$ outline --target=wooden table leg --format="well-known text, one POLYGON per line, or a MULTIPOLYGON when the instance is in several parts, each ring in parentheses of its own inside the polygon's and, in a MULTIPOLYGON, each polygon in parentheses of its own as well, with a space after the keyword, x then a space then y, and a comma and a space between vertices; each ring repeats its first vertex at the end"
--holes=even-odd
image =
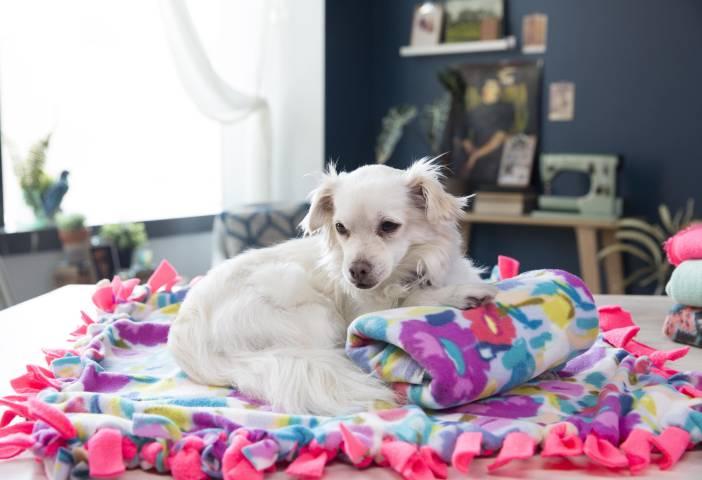
POLYGON ((593 227, 583 227, 579 226, 575 228, 580 268, 580 274, 590 290, 593 294, 597 294, 601 293, 601 287, 599 263, 597 259, 597 230, 593 227))
MULTIPOLYGON (((622 256, 618 251, 610 254, 603 260, 606 276, 608 290, 607 293, 612 294, 625 294, 622 256)), ((603 247, 607 247, 618 242, 615 236, 616 230, 602 230, 602 241, 603 247)))

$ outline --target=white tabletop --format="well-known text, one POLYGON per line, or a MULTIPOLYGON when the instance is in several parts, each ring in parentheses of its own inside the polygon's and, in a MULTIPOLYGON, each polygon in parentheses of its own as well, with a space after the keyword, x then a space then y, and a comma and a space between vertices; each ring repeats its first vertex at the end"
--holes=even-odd
MULTIPOLYGON (((80 324, 79 310, 83 309, 91 316, 94 312, 90 299, 93 286, 71 285, 59 289, 0 312, 0 396, 13 393, 8 381, 24 372, 24 366, 29 363, 44 365, 42 347, 67 347, 68 333, 80 324)), ((667 349, 681 346, 663 336, 661 329, 664 317, 672 302, 666 297, 600 295, 595 297, 598 305, 617 304, 630 311, 635 321, 642 328, 637 339, 658 349, 667 349)), ((517 461, 499 470, 489 477, 520 478, 551 478, 555 474, 561 479, 612 477, 621 475, 614 471, 590 465, 584 458, 575 460, 588 466, 586 470, 569 468, 567 463, 559 465, 559 470, 547 469, 554 461, 547 461, 538 456, 525 461, 517 461)), ((682 461, 671 471, 664 472, 652 465, 639 478, 687 479, 700 477, 702 473, 702 451, 686 452, 682 461)), ((45 478, 38 465, 28 453, 9 461, 0 461, 0 479, 24 480, 45 478)), ((373 468, 360 472, 346 465, 334 464, 327 468, 325 478, 336 479, 360 478, 373 479, 398 479, 397 475, 386 469, 373 468)), ((702 349, 692 348, 688 356, 670 365, 681 370, 702 369, 702 349)), ((471 465, 470 478, 488 478, 486 466, 493 460, 478 459, 471 465)), ((164 476, 138 471, 130 471, 122 477, 128 479, 158 479, 164 476)), ((449 478, 466 478, 455 471, 451 471, 449 478)), ((281 479, 289 477, 281 473, 266 478, 281 479)))

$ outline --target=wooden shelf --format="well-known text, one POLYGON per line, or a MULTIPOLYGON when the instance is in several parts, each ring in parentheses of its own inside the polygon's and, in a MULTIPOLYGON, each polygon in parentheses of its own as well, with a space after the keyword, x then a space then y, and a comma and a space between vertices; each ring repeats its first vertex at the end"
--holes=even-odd
POLYGON ((557 214, 545 216, 519 215, 494 215, 467 213, 464 217, 464 221, 476 224, 480 223, 495 224, 528 225, 550 227, 589 227, 603 229, 617 229, 617 219, 577 216, 579 215, 557 215, 557 214))
POLYGON ((439 55, 485 52, 510 50, 516 46, 516 40, 514 36, 509 36, 502 39, 455 43, 444 43, 436 45, 424 46, 406 46, 400 47, 400 55, 404 57, 439 55))

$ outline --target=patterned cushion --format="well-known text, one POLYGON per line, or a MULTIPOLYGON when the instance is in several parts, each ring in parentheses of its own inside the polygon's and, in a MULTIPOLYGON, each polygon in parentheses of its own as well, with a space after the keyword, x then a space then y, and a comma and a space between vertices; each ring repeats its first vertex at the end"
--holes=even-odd
POLYGON ((213 230, 214 234, 213 265, 221 262, 236 255, 249 248, 258 248, 273 245, 300 235, 298 226, 307 212, 309 205, 305 203, 295 203, 293 204, 260 204, 245 206, 238 210, 224 211, 215 218, 213 230))

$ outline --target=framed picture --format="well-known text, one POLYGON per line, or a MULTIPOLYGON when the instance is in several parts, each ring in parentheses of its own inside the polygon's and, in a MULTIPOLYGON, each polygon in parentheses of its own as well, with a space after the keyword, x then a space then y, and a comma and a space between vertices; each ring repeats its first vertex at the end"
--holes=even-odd
POLYGON ((539 125, 541 98, 541 62, 519 62, 515 61, 496 64, 465 65, 447 70, 440 75, 440 80, 451 94, 452 101, 444 141, 444 150, 451 152, 444 157, 447 165, 460 182, 451 182, 461 187, 454 193, 470 193, 478 188, 495 189, 502 187, 529 187, 539 135, 539 125))
POLYGON ((535 13, 523 16, 522 27, 522 49, 523 53, 539 54, 546 52, 546 46, 548 17, 544 14, 535 13))
POLYGON ((444 11, 442 6, 432 2, 425 2, 415 8, 413 20, 410 44, 414 46, 420 46, 435 45, 439 44, 442 30, 443 15, 444 11))
POLYGON ((99 245, 91 247, 91 257, 97 280, 106 279, 104 278, 111 279, 118 272, 118 262, 116 252, 112 245, 99 245))
POLYGON ((499 39, 503 36, 503 25, 504 7, 503 0, 447 0, 445 4, 446 19, 445 24, 445 42, 449 43, 499 39))
POLYGON ((549 121, 571 121, 574 119, 575 99, 575 84, 572 82, 554 82, 549 85, 549 113, 548 117, 549 121))

